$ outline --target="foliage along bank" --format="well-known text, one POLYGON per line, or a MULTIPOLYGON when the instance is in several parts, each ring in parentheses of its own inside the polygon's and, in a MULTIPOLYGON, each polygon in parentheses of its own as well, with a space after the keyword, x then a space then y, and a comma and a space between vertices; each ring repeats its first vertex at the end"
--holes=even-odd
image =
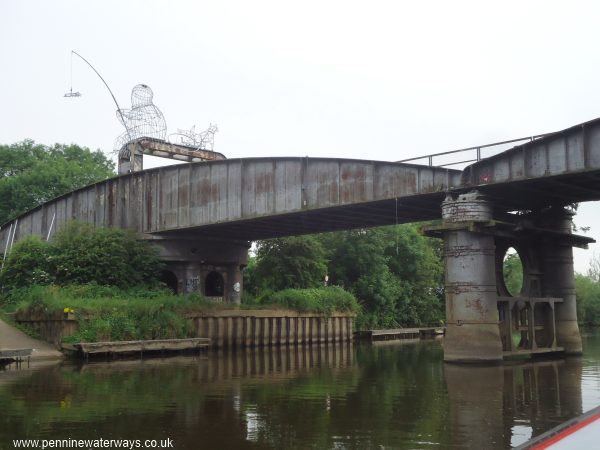
MULTIPOLYGON (((13 290, 5 307, 28 317, 53 317, 62 316, 63 312, 69 313, 79 322, 79 331, 74 335, 68 337, 63 340, 68 343, 107 341, 168 339, 196 337, 196 332, 191 321, 186 317, 223 309, 235 309, 232 305, 212 302, 197 294, 176 295, 165 289, 142 289, 138 288, 122 289, 94 284, 61 286, 51 285, 43 286, 39 285, 13 290)), ((327 316, 334 312, 356 312, 358 306, 352 294, 335 287, 321 288, 306 290, 283 290, 267 298, 261 305, 244 305, 243 309, 282 309, 303 312, 316 312, 327 316)))
MULTIPOLYGON (((163 339, 193 337, 194 331, 185 315, 220 308, 232 308, 227 304, 215 304, 197 294, 175 295, 160 285, 158 279, 162 265, 155 249, 128 230, 108 228, 95 228, 88 224, 70 222, 61 228, 49 243, 35 236, 17 242, 5 263, 0 279, 4 292, 0 299, 3 310, 22 314, 48 316, 65 313, 73 313, 79 322, 79 332, 67 338, 65 342, 89 342, 113 340, 163 339)), ((302 291, 288 289, 266 296, 261 303, 251 306, 262 308, 281 308, 330 314, 334 311, 343 312, 356 312, 359 306, 351 294, 335 287, 321 288, 302 291)))
POLYGON ((275 292, 285 288, 312 288, 326 284, 345 289, 356 297, 361 307, 357 317, 357 328, 392 328, 400 326, 439 325, 444 316, 443 289, 443 271, 440 242, 420 235, 417 224, 383 227, 268 240, 258 243, 255 257, 251 258, 244 275, 246 296, 243 301, 251 303, 259 301, 275 292))

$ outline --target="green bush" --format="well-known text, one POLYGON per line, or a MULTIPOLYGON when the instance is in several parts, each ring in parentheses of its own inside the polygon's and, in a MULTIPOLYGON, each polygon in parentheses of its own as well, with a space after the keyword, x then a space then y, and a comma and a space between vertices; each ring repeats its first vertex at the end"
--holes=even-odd
POLYGON ((590 277, 578 274, 577 273, 575 280, 576 284, 577 306, 578 322, 584 326, 595 327, 600 326, 600 282, 590 277))
POLYGON ((101 285, 110 285, 125 288, 139 285, 155 283, 161 267, 157 251, 146 243, 139 240, 133 232, 129 230, 110 228, 95 228, 90 225, 77 222, 70 222, 61 228, 54 238, 52 245, 53 250, 51 260, 52 270, 58 284, 81 283, 95 283, 101 285))
POLYGON ((47 284, 52 281, 52 277, 50 273, 49 259, 51 250, 49 244, 37 236, 30 236, 15 243, 11 252, 4 265, 4 269, 0 274, 0 282, 5 288, 12 289, 21 286, 25 286, 33 284, 47 284))
POLYGON ((241 300, 241 304, 245 306, 246 307, 255 307, 260 305, 260 303, 257 297, 253 295, 246 290, 244 289, 242 293, 241 300))
POLYGON ((21 287, 54 283, 60 285, 77 284, 92 285, 105 296, 107 288, 100 286, 114 286, 127 289, 136 286, 156 286, 161 267, 158 252, 146 242, 139 240, 133 231, 113 228, 95 228, 91 225, 73 221, 66 224, 58 231, 50 243, 42 240, 36 236, 26 238, 16 243, 6 262, 0 277, 2 285, 10 290, 21 287))
POLYGON ((329 314, 335 311, 340 312, 358 312, 360 308, 355 298, 352 294, 337 286, 326 287, 307 289, 287 289, 280 291, 271 293, 262 298, 260 303, 264 305, 277 305, 303 312, 315 312, 329 314))

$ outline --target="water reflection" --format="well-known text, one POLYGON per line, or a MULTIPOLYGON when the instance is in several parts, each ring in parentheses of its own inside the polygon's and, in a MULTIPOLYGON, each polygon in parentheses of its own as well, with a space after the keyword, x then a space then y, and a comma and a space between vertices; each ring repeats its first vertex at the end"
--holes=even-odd
POLYGON ((463 366, 445 364, 444 369, 451 411, 450 412, 453 434, 453 444, 467 448, 506 449, 520 444, 532 437, 540 434, 567 419, 582 413, 581 377, 582 369, 582 361, 580 357, 567 360, 553 361, 543 361, 485 367, 463 366))
POLYGON ((0 372, 0 449, 12 447, 12 439, 37 438, 174 439, 177 449, 218 448, 263 449, 267 448, 314 449, 344 448, 351 449, 390 448, 507 449, 543 432, 557 424, 597 405, 600 380, 600 339, 593 338, 588 344, 589 351, 583 358, 483 367, 450 365, 442 363, 442 349, 438 342, 390 343, 375 346, 346 344, 250 350, 236 353, 218 353, 201 356, 129 361, 97 362, 83 365, 65 364, 19 373, 0 372))
POLYGON ((327 410, 327 397, 334 398, 342 392, 334 385, 338 375, 352 366, 354 354, 351 344, 291 348, 259 349, 236 353, 217 353, 202 357, 180 357, 139 361, 126 360, 75 365, 58 365, 42 370, 25 373, 8 381, 7 374, 0 374, 7 382, 0 390, 0 448, 9 448, 12 439, 27 438, 47 439, 84 438, 127 439, 175 439, 178 448, 198 448, 198 442, 203 442, 202 448, 255 448, 253 442, 263 442, 260 447, 278 446, 280 433, 285 438, 285 428, 290 429, 285 397, 291 395, 304 408, 298 408, 299 416, 313 409, 327 410), (270 418, 280 415, 279 424, 270 418))

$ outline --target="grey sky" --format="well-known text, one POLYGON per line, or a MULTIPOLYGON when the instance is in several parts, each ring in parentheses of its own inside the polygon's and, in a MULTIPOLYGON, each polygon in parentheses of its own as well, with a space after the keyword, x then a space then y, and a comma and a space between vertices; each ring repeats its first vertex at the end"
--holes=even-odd
MULTIPOLYGON (((213 1, 0 1, 0 143, 11 143, 28 137, 42 143, 72 142, 109 152, 121 131, 111 97, 95 74, 81 60, 73 59, 73 88, 84 95, 76 100, 61 97, 70 87, 70 49, 74 49, 88 59, 105 78, 123 108, 129 107, 131 87, 141 82, 150 85, 171 133, 178 128, 206 128, 211 121, 219 125, 214 148, 230 157, 282 155, 341 157, 392 160, 563 129, 600 115, 600 90, 595 87, 600 67, 598 22, 600 6, 597 2, 509 1, 498 2, 434 1, 213 1)), ((595 204, 582 206, 578 222, 592 227, 591 235, 600 239, 599 206, 595 204)), ((592 250, 576 252, 576 268, 583 272, 592 250)))

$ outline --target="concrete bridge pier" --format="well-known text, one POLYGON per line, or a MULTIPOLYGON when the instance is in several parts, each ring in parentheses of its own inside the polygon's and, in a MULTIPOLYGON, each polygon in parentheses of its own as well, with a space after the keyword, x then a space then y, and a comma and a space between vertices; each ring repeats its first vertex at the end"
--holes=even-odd
POLYGON ((594 239, 571 234, 573 213, 561 206, 548 207, 528 214, 514 215, 502 221, 493 220, 493 204, 475 190, 454 198, 450 196, 442 203, 443 225, 426 227, 434 235, 443 237, 444 242, 447 331, 444 346, 444 360, 451 362, 488 362, 500 360, 508 356, 563 352, 567 354, 580 354, 582 350, 581 337, 577 321, 575 286, 572 246, 585 247, 594 239), (504 280, 503 265, 507 249, 515 248, 521 259, 523 271, 523 282, 520 292, 509 292, 504 280))
POLYGON ((503 359, 502 346, 498 323, 498 319, 494 236, 478 233, 470 229, 470 225, 479 222, 486 223, 492 219, 492 205, 476 192, 459 195, 456 200, 449 196, 442 204, 443 230, 445 265, 445 284, 447 328, 444 343, 444 360, 454 362, 484 362, 497 361, 503 359))
POLYGON ((187 235, 178 234, 176 237, 151 235, 147 237, 159 249, 160 257, 165 263, 165 269, 163 273, 163 281, 177 293, 189 293, 196 292, 214 301, 240 304, 243 287, 242 269, 247 265, 248 251, 250 243, 245 241, 199 238, 193 234, 187 235))
MULTIPOLYGON (((541 244, 539 249, 543 275, 542 280, 542 294, 546 297, 556 297, 564 299, 561 303, 557 303, 555 307, 556 335, 558 345, 564 348, 564 352, 568 354, 582 354, 582 341, 577 319, 575 283, 573 259, 573 244, 564 239, 545 239, 541 244)), ((547 210, 539 215, 539 227, 567 235, 571 233, 574 213, 561 207, 555 207, 547 210)))

